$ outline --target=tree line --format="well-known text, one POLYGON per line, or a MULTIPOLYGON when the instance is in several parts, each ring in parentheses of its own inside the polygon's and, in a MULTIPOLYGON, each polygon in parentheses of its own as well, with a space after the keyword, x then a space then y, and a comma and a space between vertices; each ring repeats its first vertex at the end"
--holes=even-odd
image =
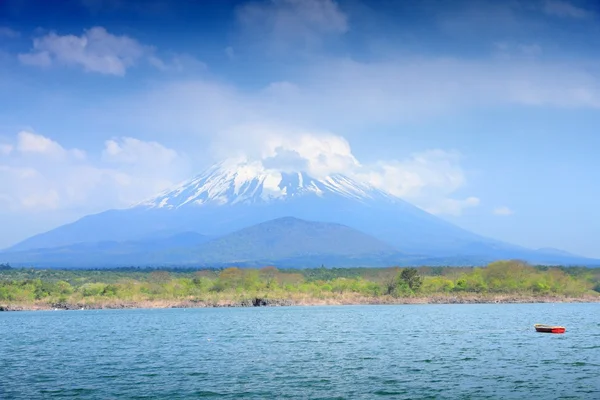
POLYGON ((134 271, 68 270, 4 269, 0 271, 0 303, 75 302, 119 300, 130 301, 192 299, 200 300, 215 299, 230 299, 248 296, 258 296, 276 298, 296 298, 321 299, 351 296, 369 298, 388 297, 392 298, 464 293, 481 295, 492 294, 517 294, 533 296, 556 295, 575 297, 587 295, 597 295, 600 290, 600 270, 584 268, 574 269, 554 267, 535 267, 519 261, 498 261, 485 267, 467 268, 366 268, 295 270, 280 270, 272 266, 256 269, 230 267, 225 269, 172 271, 162 270, 134 271))

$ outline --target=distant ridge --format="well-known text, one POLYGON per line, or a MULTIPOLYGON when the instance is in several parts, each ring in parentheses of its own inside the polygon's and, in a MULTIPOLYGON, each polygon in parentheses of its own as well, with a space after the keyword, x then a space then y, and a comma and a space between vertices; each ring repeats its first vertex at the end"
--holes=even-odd
MULTIPOLYGON (((107 268, 136 266, 197 267, 221 267, 235 265, 240 267, 274 265, 281 267, 307 268, 316 267, 324 264, 331 267, 347 267, 356 266, 367 267, 412 266, 426 265, 435 266, 470 266, 485 265, 500 258, 488 255, 435 257, 402 253, 394 247, 371 236, 341 224, 307 221, 292 217, 282 217, 252 226, 215 238, 192 232, 126 242, 106 241, 94 243, 81 243, 55 248, 6 252, 0 254, 0 260, 15 266, 32 266, 48 268, 107 268)), ((584 265, 600 265, 597 260, 588 260, 584 265)), ((576 258, 564 258, 562 264, 570 264, 576 258)), ((538 263, 549 264, 540 258, 538 263)))
POLYGON ((341 224, 317 222, 303 220, 292 217, 282 217, 246 228, 205 243, 198 247, 195 251, 199 258, 217 262, 253 261, 262 260, 275 262, 287 258, 312 256, 324 258, 335 256, 353 257, 390 255, 400 253, 394 247, 368 235, 341 224))
POLYGON ((340 224, 307 221, 291 217, 284 217, 262 223, 213 239, 197 233, 189 232, 157 239, 147 239, 139 241, 83 243, 49 249, 29 250, 4 253, 3 257, 8 259, 14 265, 31 262, 37 265, 54 267, 65 266, 103 267, 116 266, 159 264, 172 265, 200 265, 236 263, 247 265, 296 261, 305 262, 312 260, 322 263, 334 260, 338 262, 359 262, 380 264, 384 261, 400 254, 394 247, 356 230, 340 224))

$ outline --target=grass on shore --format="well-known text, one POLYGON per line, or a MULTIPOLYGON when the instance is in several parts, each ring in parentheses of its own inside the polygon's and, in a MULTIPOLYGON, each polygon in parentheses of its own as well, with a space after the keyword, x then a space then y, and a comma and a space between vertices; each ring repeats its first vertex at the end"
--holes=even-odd
POLYGON ((483 268, 405 268, 282 270, 271 267, 259 269, 239 269, 234 267, 221 270, 173 271, 108 270, 102 271, 68 270, 0 269, 0 309, 103 308, 149 308, 253 305, 253 299, 263 299, 273 305, 464 303, 590 301, 600 301, 600 270, 584 268, 535 267, 519 261, 500 261, 483 268))

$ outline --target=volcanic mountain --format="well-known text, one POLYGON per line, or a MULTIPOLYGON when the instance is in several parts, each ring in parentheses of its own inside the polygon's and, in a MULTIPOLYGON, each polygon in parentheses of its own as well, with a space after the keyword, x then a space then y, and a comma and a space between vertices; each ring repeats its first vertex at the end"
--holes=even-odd
MULTIPOLYGON (((123 257, 146 252, 140 243, 153 243, 149 249, 155 252, 157 248, 180 249, 166 254, 181 254, 183 248, 190 263, 202 258, 202 251, 207 255, 224 248, 228 249, 229 258, 207 257, 216 261, 267 259, 276 262, 278 257, 263 257, 251 248, 266 252, 269 246, 288 246, 289 250, 269 249, 271 256, 283 256, 324 253, 328 243, 333 247, 338 246, 337 256, 349 255, 348 249, 339 249, 339 235, 344 234, 348 243, 364 234, 360 241, 371 242, 374 254, 386 254, 387 263, 392 250, 429 260, 442 258, 469 259, 483 262, 500 258, 522 258, 540 262, 571 258, 565 255, 547 254, 476 235, 422 210, 391 194, 340 174, 335 174, 324 177, 314 177, 302 171, 289 172, 265 168, 261 162, 237 162, 227 161, 211 167, 196 177, 158 195, 125 209, 111 210, 84 217, 74 222, 32 237, 14 246, 1 255, 10 262, 11 254, 22 261, 27 260, 28 254, 36 254, 35 259, 43 259, 44 254, 84 257, 84 253, 72 249, 91 248, 109 242, 129 245, 115 252, 123 257), (275 242, 263 228, 254 230, 252 235, 235 233, 245 228, 279 219, 277 235, 286 236, 286 230, 281 228, 281 222, 287 217, 304 220, 306 224, 293 224, 293 240, 275 242), (318 242, 302 238, 302 232, 317 232, 309 225, 318 223, 341 224, 344 228, 328 229, 329 235, 320 234, 318 242), (178 242, 180 237, 185 238, 194 233, 203 235, 201 240, 178 242), (245 252, 237 257, 231 250, 245 248, 245 252), (293 246, 303 246, 301 251, 294 251, 293 246), (125 249, 137 248, 133 254, 125 249), (189 258, 189 254, 195 254, 197 258, 189 258), (243 240, 252 245, 242 245, 243 240)), ((156 256, 157 262, 169 262, 169 257, 162 254, 156 256)))
POLYGON ((447 250, 454 250, 457 246, 485 240, 432 215, 388 193, 340 174, 317 179, 304 172, 283 172, 264 168, 261 163, 244 162, 238 163, 228 161, 213 166, 196 177, 127 209, 112 210, 84 217, 77 221, 30 238, 14 246, 11 250, 48 248, 86 242, 140 240, 192 231, 211 236, 220 236, 251 225, 277 218, 292 216, 306 220, 339 223, 362 231, 400 248, 412 252, 426 250, 428 254, 443 253, 447 250))

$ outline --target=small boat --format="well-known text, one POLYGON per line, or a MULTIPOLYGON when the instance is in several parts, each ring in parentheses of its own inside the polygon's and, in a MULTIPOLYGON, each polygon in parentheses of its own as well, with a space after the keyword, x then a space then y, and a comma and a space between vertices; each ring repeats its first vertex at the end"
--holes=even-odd
POLYGON ((535 324, 534 326, 536 331, 538 332, 549 333, 565 333, 566 329, 565 327, 561 326, 554 326, 542 324, 535 324))

